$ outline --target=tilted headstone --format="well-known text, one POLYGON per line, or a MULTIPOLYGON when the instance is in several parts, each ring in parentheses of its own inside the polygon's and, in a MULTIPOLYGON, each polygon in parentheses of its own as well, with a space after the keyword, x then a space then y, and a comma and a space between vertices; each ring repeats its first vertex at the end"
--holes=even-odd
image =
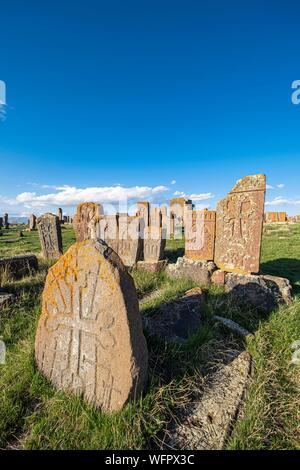
POLYGON ((29 230, 32 231, 36 230, 36 216, 33 214, 31 214, 29 220, 29 230))
POLYGON ((100 215, 102 214, 102 205, 91 202, 87 202, 78 205, 77 208, 76 214, 73 219, 73 225, 77 241, 83 241, 87 239, 96 239, 97 225, 99 222, 100 215))
POLYGON ((215 211, 201 210, 190 210, 186 212, 185 227, 185 256, 195 260, 205 260, 209 261, 214 259, 215 235, 216 213, 215 211))
POLYGON ((220 201, 217 206, 216 227, 215 260, 217 266, 224 271, 231 272, 236 272, 242 274, 251 273, 255 273, 259 272, 262 231, 264 212, 264 205, 266 185, 266 175, 259 174, 245 177, 238 181, 227 197, 220 201))
POLYGON ((39 235, 43 256, 48 259, 55 259, 61 256, 63 253, 62 239, 60 222, 57 216, 51 213, 47 213, 37 219, 37 224, 39 235))
POLYGON ((143 389, 147 379, 147 367, 148 359, 147 346, 143 333, 136 291, 133 280, 126 270, 119 257, 102 241, 87 240, 82 243, 75 243, 48 272, 43 294, 42 311, 36 335, 35 352, 38 368, 57 388, 83 395, 84 399, 105 411, 116 411, 121 409, 127 401, 136 397, 143 389))
POLYGON ((14 277, 19 277, 29 275, 34 271, 38 270, 38 261, 36 255, 22 255, 18 256, 5 258, 0 258, 0 271, 3 271, 10 275, 14 277))

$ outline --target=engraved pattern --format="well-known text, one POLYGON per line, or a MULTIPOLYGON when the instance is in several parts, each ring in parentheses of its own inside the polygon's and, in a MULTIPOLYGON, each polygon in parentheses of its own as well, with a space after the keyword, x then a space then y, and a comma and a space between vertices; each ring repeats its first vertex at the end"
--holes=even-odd
POLYGON ((116 275, 108 261, 103 258, 93 246, 81 246, 73 245, 66 254, 49 270, 43 295, 43 311, 40 320, 36 340, 36 357, 39 368, 56 386, 83 395, 88 402, 94 403, 105 410, 120 409, 128 398, 132 387, 131 368, 134 363, 130 349, 128 323, 123 297, 116 275), (124 329, 120 336, 120 328, 124 329))
POLYGON ((216 214, 214 211, 202 210, 194 210, 192 211, 187 211, 186 218, 186 223, 185 230, 186 234, 185 241, 185 255, 191 259, 200 260, 213 260, 214 256, 215 236, 215 224, 216 214))
POLYGON ((62 255, 63 251, 62 244, 61 228, 59 222, 58 217, 53 214, 48 213, 37 219, 37 224, 42 251, 45 258, 53 259, 57 258, 62 255))

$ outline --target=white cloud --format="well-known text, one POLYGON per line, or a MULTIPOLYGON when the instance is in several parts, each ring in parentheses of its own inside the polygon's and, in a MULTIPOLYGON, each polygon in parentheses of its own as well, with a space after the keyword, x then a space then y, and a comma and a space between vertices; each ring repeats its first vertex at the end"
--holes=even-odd
POLYGON ((281 189, 285 187, 285 184, 281 183, 277 185, 277 188, 281 189))
POLYGON ((207 193, 193 194, 192 194, 188 196, 188 198, 194 200, 192 201, 197 201, 208 200, 214 198, 214 195, 210 192, 207 193))
POLYGON ((281 197, 279 196, 270 201, 266 201, 265 205, 268 206, 272 206, 289 205, 300 205, 300 199, 294 199, 281 197))
POLYGON ((160 185, 152 187, 148 186, 141 186, 125 187, 120 185, 116 186, 79 188, 68 186, 53 186, 32 184, 35 186, 43 187, 43 189, 52 188, 55 192, 44 194, 39 194, 35 191, 28 191, 20 193, 14 198, 8 198, 4 196, 0 196, 0 201, 1 205, 15 207, 18 212, 28 210, 34 210, 38 212, 44 212, 49 210, 53 210, 53 206, 57 207, 74 208, 78 203, 92 201, 98 203, 108 204, 113 203, 126 203, 133 200, 146 199, 152 200, 160 194, 165 193, 168 189, 165 185, 160 185))
POLYGON ((171 182, 171 185, 175 185, 176 184, 176 180, 174 178, 171 182))
POLYGON ((268 190, 274 189, 274 186, 267 184, 266 187, 267 191, 268 190))

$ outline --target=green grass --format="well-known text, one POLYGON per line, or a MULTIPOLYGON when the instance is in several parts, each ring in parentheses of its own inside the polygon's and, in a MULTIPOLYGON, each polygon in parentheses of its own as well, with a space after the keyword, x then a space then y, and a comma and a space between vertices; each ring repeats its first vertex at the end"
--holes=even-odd
MULTIPOLYGON (((300 300, 297 295, 291 306, 283 306, 267 315, 239 309, 220 288, 212 287, 207 291, 203 327, 183 346, 165 344, 152 338, 147 338, 150 359, 149 364, 149 383, 144 396, 135 402, 128 405, 120 412, 108 416, 88 405, 80 398, 55 390, 36 369, 34 358, 34 338, 40 310, 40 300, 48 265, 39 257, 40 273, 15 281, 5 279, 5 290, 16 293, 18 300, 14 305, 1 311, 0 318, 0 335, 7 345, 7 364, 0 366, 0 448, 51 449, 139 449, 156 447, 161 434, 176 409, 190 400, 191 381, 203 371, 203 349, 214 342, 222 328, 212 321, 212 314, 219 314, 235 320, 256 334, 245 346, 252 354, 254 361, 254 375, 245 406, 245 417, 238 424, 228 445, 229 449, 298 449, 300 445, 299 369, 291 363, 291 342, 300 338, 300 300)), ((263 239, 261 272, 287 277, 292 281, 295 293, 299 294, 300 282, 300 224, 285 226, 267 226, 263 239)), ((171 280, 163 273, 148 273, 133 269, 132 274, 137 288, 142 315, 152 315, 163 303, 176 299, 195 284, 189 280, 171 280)), ((41 253, 37 232, 24 232, 24 237, 14 242, 8 240, 16 238, 19 228, 13 227, 0 238, 0 257, 27 253, 41 253)), ((170 240, 167 244, 167 257, 171 262, 183 254, 183 240, 170 240)), ((63 228, 64 251, 74 242, 74 233, 69 225, 63 228)), ((222 330, 223 334, 229 335, 228 331, 222 330)))

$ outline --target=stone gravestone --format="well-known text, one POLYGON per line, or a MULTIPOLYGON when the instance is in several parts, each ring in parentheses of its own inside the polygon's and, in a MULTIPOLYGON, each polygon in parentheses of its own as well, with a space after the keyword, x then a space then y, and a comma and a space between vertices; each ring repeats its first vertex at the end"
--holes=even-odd
POLYGON ((63 217, 63 212, 61 208, 58 208, 58 215, 57 213, 59 220, 59 222, 62 223, 64 222, 63 217))
POLYGON ((214 259, 215 234, 216 216, 216 211, 200 210, 190 210, 186 212, 185 227, 185 256, 195 260, 205 260, 210 261, 214 259))
POLYGON ((95 239, 97 231, 97 225, 99 222, 100 216, 102 213, 102 205, 91 202, 87 202, 78 205, 76 214, 73 219, 73 225, 77 241, 83 241, 87 239, 95 239))
POLYGON ((60 223, 58 218, 55 214, 47 213, 37 219, 37 224, 42 251, 44 258, 54 259, 59 257, 63 254, 62 239, 60 223))
POLYGON ((103 241, 87 240, 82 243, 75 243, 48 272, 43 294, 42 311, 36 335, 35 350, 36 359, 39 370, 58 388, 82 395, 86 401, 108 412, 120 410, 128 400, 133 399, 142 391, 146 382, 148 357, 146 341, 143 334, 137 296, 133 280, 118 257, 103 241))
POLYGON ((3 219, 4 218, 0 217, 0 230, 3 226, 3 219))
POLYGON ((162 213, 159 207, 152 207, 150 213, 150 226, 159 228, 162 227, 162 213))
POLYGON ((282 223, 287 221, 287 213, 285 212, 279 212, 278 214, 278 218, 279 222, 283 222, 282 223))
POLYGON ((265 175, 259 174, 245 177, 238 181, 227 197, 220 201, 217 206, 216 227, 215 262, 218 267, 224 271, 231 272, 236 272, 241 274, 254 273, 259 272, 262 230, 264 213, 264 205, 266 185, 266 179, 265 175))
POLYGON ((140 231, 140 218, 137 216, 129 216, 125 214, 119 214, 119 224, 118 247, 118 253, 123 262, 125 266, 132 267, 136 265, 141 256, 142 247, 142 243, 140 231))
POLYGON ((156 226, 152 226, 147 228, 144 232, 143 247, 143 260, 138 262, 138 268, 146 270, 152 272, 156 272, 161 270, 165 268, 166 264, 166 260, 164 258, 164 253, 166 242, 166 230, 156 226))
POLYGON ((97 238, 105 241, 109 247, 111 247, 117 254, 118 252, 119 228, 119 218, 118 213, 114 215, 106 215, 101 217, 99 223, 97 227, 97 238))
POLYGON ((146 201, 141 201, 137 202, 137 216, 141 218, 141 222, 140 226, 141 230, 142 231, 149 226, 150 220, 150 203, 146 201))
POLYGON ((8 214, 6 212, 4 215, 4 228, 7 229, 9 228, 8 218, 8 214))
POLYGON ((29 220, 29 230, 32 231, 36 230, 36 216, 33 214, 31 214, 29 220))

